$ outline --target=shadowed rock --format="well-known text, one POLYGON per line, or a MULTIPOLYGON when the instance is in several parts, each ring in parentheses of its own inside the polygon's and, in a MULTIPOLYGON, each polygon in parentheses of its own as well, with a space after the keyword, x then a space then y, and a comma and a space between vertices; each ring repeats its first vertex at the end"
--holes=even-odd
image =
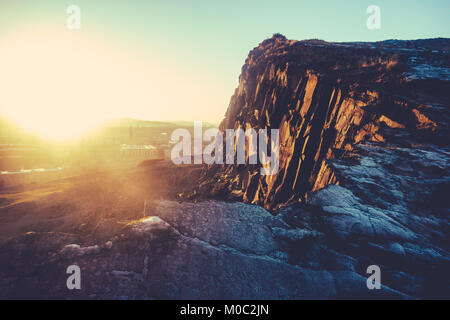
POLYGON ((239 85, 231 99, 225 118, 220 125, 220 129, 280 129, 280 170, 276 175, 260 176, 258 165, 213 165, 206 170, 197 194, 210 195, 217 198, 226 197, 274 209, 287 203, 304 199, 308 192, 318 190, 326 185, 340 182, 335 172, 328 164, 327 160, 339 158, 353 150, 356 144, 368 141, 381 143, 402 144, 434 143, 441 146, 448 137, 449 114, 448 110, 450 82, 449 53, 441 48, 448 48, 449 39, 422 41, 390 41, 374 43, 329 43, 322 41, 303 41, 287 40, 284 36, 276 35, 251 51, 242 69, 239 85), (433 66, 431 72, 423 65, 433 66), (434 88, 430 95, 430 85, 434 88))
POLYGON ((369 43, 328 43, 320 40, 294 41, 277 34, 251 51, 242 70, 239 83, 220 128, 274 128, 280 130, 280 172, 271 176, 261 176, 257 165, 215 165, 205 168, 198 187, 190 195, 199 202, 164 200, 145 202, 144 219, 123 223, 100 217, 95 229, 101 236, 48 232, 29 232, 0 243, 0 298, 169 299, 292 299, 387 298, 450 298, 448 270, 450 265, 449 218, 449 95, 449 39, 439 39, 369 43), (66 288, 67 266, 80 265, 83 289, 71 291, 66 288), (372 265, 381 267, 382 290, 369 290, 366 285, 367 267, 372 265))

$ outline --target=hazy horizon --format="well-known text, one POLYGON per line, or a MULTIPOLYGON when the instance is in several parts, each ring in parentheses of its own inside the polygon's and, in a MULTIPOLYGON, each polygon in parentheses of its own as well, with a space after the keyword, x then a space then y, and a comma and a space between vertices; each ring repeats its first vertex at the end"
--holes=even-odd
POLYGON ((368 1, 349 1, 344 4, 333 1, 312 2, 296 1, 282 1, 276 4, 267 1, 229 2, 225 3, 201 1, 106 1, 2 1, 0 5, 0 86, 3 92, 0 96, 0 114, 41 136, 52 137, 57 132, 69 137, 76 136, 110 120, 124 117, 154 121, 190 121, 199 120, 217 123, 222 120, 234 90, 238 84, 238 77, 249 51, 274 33, 280 32, 290 39, 301 40, 315 38, 331 41, 376 41, 390 39, 410 39, 444 37, 450 37, 447 14, 450 5, 449 1, 434 1, 432 6, 421 1, 376 2, 381 9, 382 25, 381 30, 368 30, 366 26, 368 1), (81 29, 70 31, 65 23, 68 17, 67 8, 72 3, 81 8, 81 29), (283 19, 272 19, 282 14, 283 19))

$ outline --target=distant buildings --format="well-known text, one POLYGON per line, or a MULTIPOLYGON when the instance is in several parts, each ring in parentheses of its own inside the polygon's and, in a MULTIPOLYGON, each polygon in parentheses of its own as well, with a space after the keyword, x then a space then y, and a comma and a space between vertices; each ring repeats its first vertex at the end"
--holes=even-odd
POLYGON ((17 171, 13 172, 7 171, 0 171, 0 189, 14 186, 31 184, 32 183, 40 183, 58 179, 63 178, 64 176, 63 168, 56 168, 52 169, 30 169, 17 171))
POLYGON ((122 144, 120 147, 120 158, 125 160, 130 159, 142 160, 155 159, 164 158, 164 154, 161 149, 151 145, 132 145, 122 144))

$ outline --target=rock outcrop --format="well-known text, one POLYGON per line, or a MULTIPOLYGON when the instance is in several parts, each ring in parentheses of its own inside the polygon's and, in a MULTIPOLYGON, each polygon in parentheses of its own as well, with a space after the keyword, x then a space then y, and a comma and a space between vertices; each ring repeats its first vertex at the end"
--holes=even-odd
MULTIPOLYGON (((124 218, 135 219, 142 216, 131 215, 132 206, 125 206, 120 215, 106 214, 99 217, 92 232, 84 234, 76 228, 57 230, 54 224, 36 223, 34 229, 0 243, 0 298, 117 299, 307 299, 382 298, 397 299, 450 298, 450 231, 448 190, 450 186, 449 112, 450 98, 449 39, 440 39, 370 43, 328 43, 321 41, 291 41, 277 34, 252 50, 242 70, 240 81, 220 128, 280 129, 280 171, 273 176, 261 176, 258 165, 214 165, 206 167, 194 192, 187 187, 179 192, 189 193, 197 202, 177 198, 145 202, 143 219, 123 222, 124 218), (70 290, 66 287, 67 267, 75 264, 81 268, 81 290, 70 290), (381 290, 371 290, 367 287, 368 267, 374 265, 381 269, 381 290)), ((174 185, 184 185, 193 173, 176 175, 173 169, 160 173, 174 185)), ((37 209, 52 211, 45 200, 30 200, 17 214, 37 209)), ((112 210, 112 200, 126 195, 115 187, 113 194, 105 191, 105 203, 95 210, 112 210)), ((57 214, 78 216, 83 209, 55 203, 57 214)), ((97 201, 93 189, 82 200, 97 201)), ((10 223, 14 216, 3 216, 2 223, 10 223)), ((151 188, 158 179, 140 188, 151 188)))
POLYGON ((308 192, 318 190, 330 184, 340 184, 339 178, 327 162, 353 152, 355 145, 369 141, 382 144, 406 145, 432 143, 440 145, 448 143, 448 110, 450 83, 448 47, 450 40, 436 39, 417 41, 389 41, 377 43, 329 43, 317 40, 307 41, 288 40, 279 34, 264 41, 250 53, 242 69, 239 85, 231 99, 226 115, 220 126, 221 130, 232 129, 279 129, 280 169, 277 174, 266 176, 259 175, 259 165, 234 165, 212 166, 206 171, 200 188, 196 193, 213 195, 264 206, 268 209, 274 209, 288 203, 305 200, 308 192))
POLYGON ((307 227, 294 227, 285 222, 282 213, 276 218, 263 208, 244 204, 218 202, 180 203, 173 201, 158 201, 154 213, 158 215, 130 223, 116 236, 102 244, 86 244, 87 240, 78 236, 59 233, 28 233, 11 240, 0 247, 0 298, 115 299, 312 299, 357 297, 362 298, 387 298, 404 299, 410 296, 384 285, 381 290, 367 291, 365 275, 355 271, 360 268, 357 259, 327 249, 321 240, 322 234, 307 227), (81 290, 68 290, 66 286, 66 268, 71 265, 78 265, 81 270, 81 290), (303 258, 299 256, 299 249, 304 252, 303 258))
POLYGON ((0 245, 0 298, 55 299, 323 299, 378 299, 450 298, 448 271, 450 263, 448 247, 448 216, 426 217, 392 210, 382 210, 341 186, 331 185, 311 195, 308 204, 298 203, 279 210, 275 216, 259 206, 213 201, 193 203, 162 200, 155 203, 149 217, 129 223, 109 239, 101 241, 75 234, 52 232, 30 232, 14 238, 0 245), (375 264, 381 268, 381 290, 368 290, 367 285, 367 267, 375 264), (81 290, 68 290, 66 269, 72 265, 80 266, 81 273, 81 290))

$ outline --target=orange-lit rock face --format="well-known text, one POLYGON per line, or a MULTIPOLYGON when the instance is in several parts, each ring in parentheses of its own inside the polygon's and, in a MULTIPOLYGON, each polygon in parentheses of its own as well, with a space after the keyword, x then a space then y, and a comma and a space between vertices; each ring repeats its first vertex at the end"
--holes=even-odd
POLYGON ((246 128, 280 129, 280 171, 273 176, 260 176, 256 166, 241 166, 231 165, 208 169, 204 177, 205 190, 214 189, 216 193, 273 209, 288 202, 301 200, 307 192, 319 189, 331 183, 338 183, 339 179, 326 163, 328 159, 339 157, 345 150, 352 151, 352 145, 366 141, 386 142, 385 130, 403 130, 407 127, 425 129, 433 127, 432 121, 413 108, 414 104, 403 98, 394 102, 394 97, 405 91, 401 85, 403 68, 400 58, 394 52, 351 45, 347 46, 313 41, 290 41, 280 36, 273 36, 251 51, 243 67, 239 85, 231 99, 225 118, 221 124, 221 129, 246 128))

